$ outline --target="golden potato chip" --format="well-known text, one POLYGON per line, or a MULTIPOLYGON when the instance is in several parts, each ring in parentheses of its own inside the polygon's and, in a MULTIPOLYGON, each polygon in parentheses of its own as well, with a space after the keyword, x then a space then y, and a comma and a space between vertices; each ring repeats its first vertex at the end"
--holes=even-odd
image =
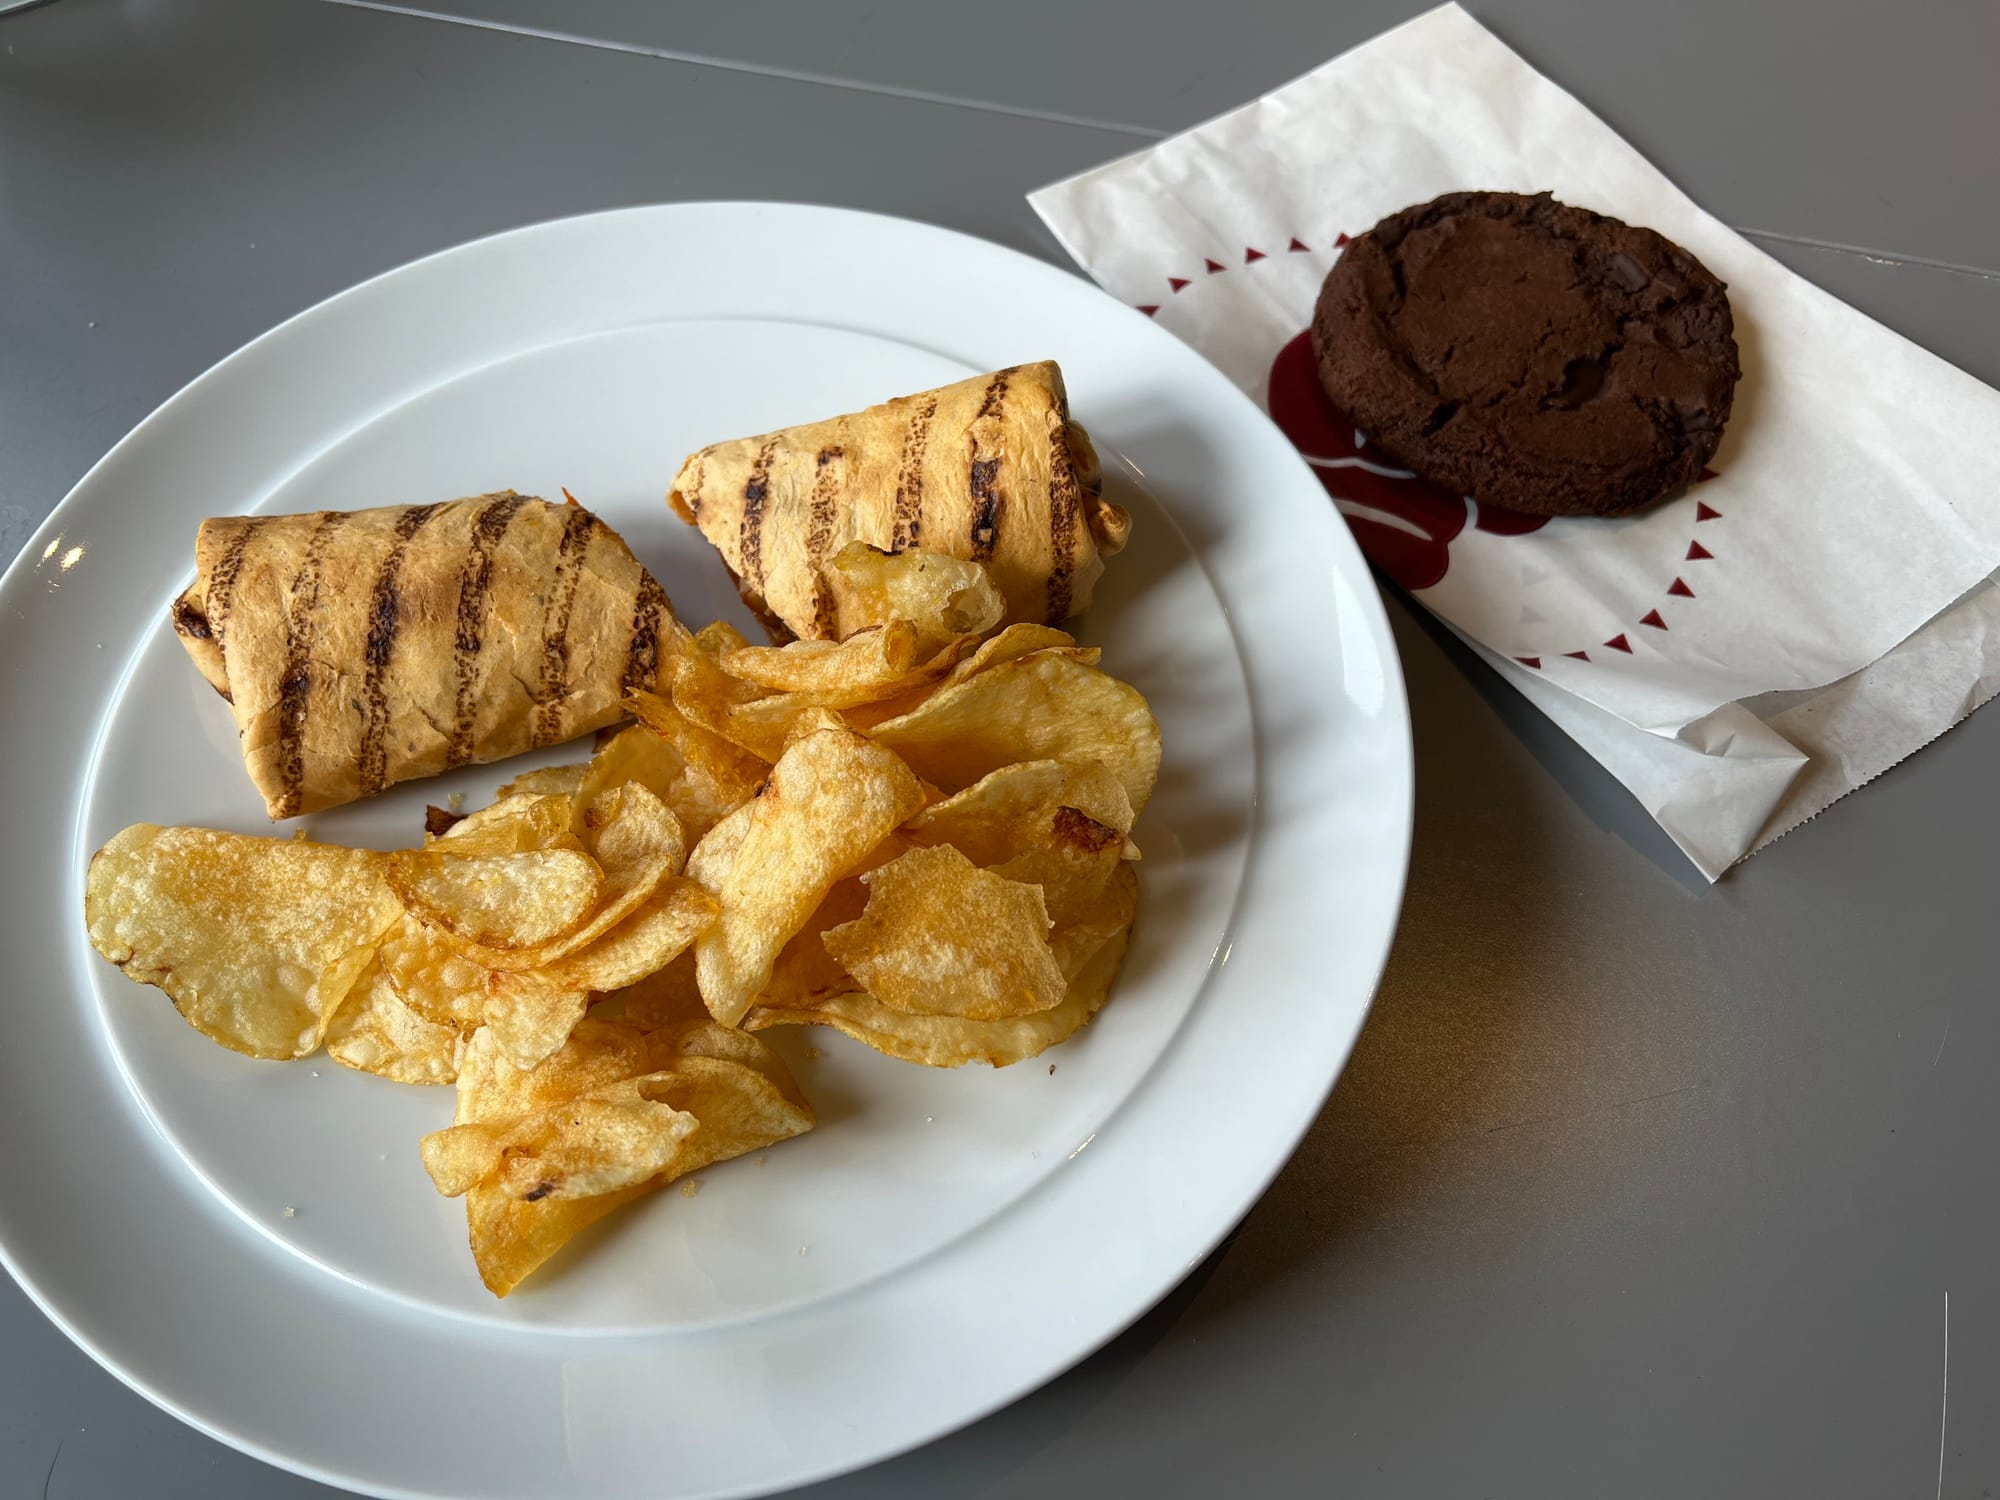
POLYGON ((567 1242, 616 1209, 656 1191, 664 1183, 650 1179, 617 1192, 584 1199, 549 1199, 527 1202, 492 1183, 479 1183, 465 1193, 469 1243, 482 1283, 497 1297, 505 1297, 567 1242))
MULTIPOLYGON (((777 692, 719 708, 714 723, 722 735, 764 761, 774 761, 802 724, 821 711, 837 711, 845 726, 863 730, 920 706, 977 638, 967 637, 942 649, 928 662, 892 677, 857 679, 842 688, 777 692)), ((854 637, 838 646, 824 642, 796 642, 781 648, 752 648, 778 651, 839 650, 869 637, 854 637)))
MULTIPOLYGON (((826 929, 859 918, 867 903, 868 889, 858 877, 907 853, 915 845, 900 831, 892 831, 837 881, 800 930, 784 945, 773 965, 772 976, 757 999, 758 1004, 790 1004, 859 987, 826 950, 821 938, 826 929)), ((633 991, 632 1018, 656 1024, 682 1019, 687 993, 693 991, 696 1014, 707 1016, 695 980, 695 969, 691 955, 667 967, 659 991, 633 991)), ((748 831, 752 809, 747 805, 725 820, 702 853, 715 870, 727 870, 748 831)))
POLYGON ((843 877, 865 875, 895 860, 919 845, 899 829, 888 833, 873 849, 843 872, 843 877))
POLYGON ((910 711, 922 703, 980 641, 978 636, 962 636, 947 642, 924 661, 898 677, 844 693, 781 692, 729 706, 722 719, 731 739, 758 754, 765 753, 760 747, 781 746, 792 725, 806 712, 820 708, 836 708, 847 725, 862 730, 910 711))
POLYGON ((880 554, 864 547, 862 552, 909 583, 904 601, 919 614, 871 624, 840 642, 796 641, 775 647, 738 647, 711 651, 714 661, 734 682, 725 685, 707 662, 692 665, 675 689, 694 718, 767 762, 776 758, 801 716, 813 709, 838 709, 853 727, 862 728, 912 710, 981 641, 981 633, 954 633, 952 626, 970 620, 990 629, 997 597, 978 565, 926 554, 880 554), (972 602, 962 607, 949 601, 965 593, 969 580, 972 602))
POLYGON ((584 769, 573 798, 581 815, 587 811, 603 793, 616 786, 635 781, 647 787, 679 817, 675 796, 688 768, 678 752, 643 725, 629 725, 608 738, 584 769))
POLYGON ((892 627, 841 642, 792 643, 784 647, 754 648, 739 644, 723 653, 691 649, 680 658, 674 681, 674 703, 684 718, 724 739, 765 766, 775 761, 801 722, 821 710, 864 709, 873 702, 918 702, 950 664, 892 671, 905 658, 909 632, 892 627), (745 660, 762 651, 770 663, 791 652, 799 661, 798 679, 819 678, 820 689, 774 692, 758 683, 733 676, 722 667, 725 656, 745 660))
POLYGON ((671 1069, 683 1055, 733 1061, 763 1073, 787 1098, 804 1103, 782 1060, 761 1041, 715 1023, 704 1011, 664 1026, 643 1026, 628 1022, 585 1020, 562 1050, 530 1071, 513 1067, 490 1038, 476 1037, 465 1058, 453 1123, 503 1120, 546 1107, 614 1082, 671 1069))
POLYGON ((403 1003, 425 1020, 461 1031, 481 1023, 489 970, 464 957, 445 939, 406 912, 388 931, 378 944, 377 957, 383 973, 403 1003))
POLYGON ((695 943, 700 987, 712 1015, 725 1024, 735 1025, 769 979, 778 952, 809 918, 833 883, 924 803, 916 777, 897 756, 848 730, 825 726, 795 740, 779 759, 750 809, 746 823, 717 838, 732 823, 726 818, 695 851, 687 872, 721 900, 721 916, 695 943), (725 866, 721 856, 730 842, 741 838, 725 866))
POLYGON ((645 1181, 667 1168, 696 1127, 696 1117, 646 1097, 646 1078, 633 1078, 562 1100, 560 1105, 502 1122, 453 1125, 422 1139, 424 1165, 444 1196, 460 1196, 487 1179, 510 1196, 529 1202, 597 1197, 645 1181))
MULTIPOLYGON (((492 1185, 520 1201, 591 1198, 645 1182, 674 1166, 686 1140, 698 1129, 697 1117, 652 1096, 659 1078, 650 1074, 574 1100, 505 1131, 491 1176, 492 1185)), ((470 1126, 453 1130, 484 1130, 492 1127, 470 1126)))
POLYGON ((646 903, 668 877, 680 869, 686 852, 680 822, 644 784, 632 781, 599 795, 587 815, 591 854, 603 872, 603 886, 597 907, 578 928, 562 937, 537 946, 507 949, 476 944, 452 934, 448 939, 465 956, 488 968, 502 970, 539 969, 595 941, 646 903))
POLYGON ((862 987, 829 952, 823 940, 827 931, 859 919, 868 904, 869 888, 861 879, 851 876, 837 881, 799 932, 786 943, 774 963, 771 977, 754 1002, 759 1006, 790 1007, 809 1004, 827 996, 849 992, 862 987))
POLYGON ((1051 922, 1060 923, 1081 917, 1091 908, 1115 869, 1124 861, 1126 841, 1122 833, 1075 808, 1061 805, 1051 815, 1031 845, 1007 860, 990 867, 995 876, 1040 887, 1051 922))
POLYGON ((908 620, 896 620, 855 633, 842 641, 794 641, 782 646, 762 647, 745 646, 723 651, 718 657, 720 667, 731 676, 773 692, 812 694, 826 707, 842 706, 841 700, 864 702, 892 692, 917 663, 917 627, 908 620))
POLYGON ((835 735, 844 743, 856 737, 838 713, 830 709, 815 707, 802 714, 793 728, 784 748, 788 750, 798 741, 816 733, 829 732, 835 735))
POLYGON ((762 761, 753 761, 757 776, 746 784, 734 780, 720 781, 682 755, 669 741, 658 736, 652 728, 642 724, 625 731, 651 742, 651 751, 642 751, 637 744, 612 743, 602 754, 607 756, 603 773, 607 787, 622 779, 642 782, 660 798, 679 820, 690 848, 729 812, 752 796, 768 767, 762 761))
POLYGON ((1058 923, 1050 935, 1051 950, 1060 969, 1071 986, 1101 946, 1126 933, 1133 924, 1137 902, 1137 875, 1127 863, 1114 868, 1099 894, 1071 920, 1058 923))
POLYGON ((687 638, 687 645, 712 657, 719 657, 729 651, 742 649, 748 646, 748 641, 734 626, 723 620, 716 620, 707 624, 687 638))
POLYGON ((588 856, 577 850, 545 849, 497 855, 462 855, 435 848, 400 851, 389 857, 389 882, 406 909, 432 925, 475 945, 505 949, 538 948, 579 930, 596 907, 605 884, 605 872, 588 856))
POLYGON ((778 1025, 826 1024, 883 1053, 909 1062, 948 1068, 979 1060, 1000 1068, 1039 1054, 1075 1034, 1102 1006, 1121 965, 1128 943, 1137 880, 1129 865, 1122 865, 1107 886, 1108 934, 1071 929, 1084 940, 1065 944, 1063 928, 1054 934, 1058 949, 1089 950, 1077 963, 1061 1004, 1031 1015, 996 1021, 972 1021, 955 1017, 910 1015, 891 1009, 864 992, 830 996, 808 1007, 756 1007, 743 1022, 751 1032, 778 1025))
POLYGON ((778 1057, 764 1043, 749 1035, 704 1019, 697 1034, 681 1037, 672 1067, 647 1077, 644 1085, 648 1095, 696 1117, 698 1127, 673 1165, 670 1176, 679 1176, 804 1133, 813 1127, 814 1117, 778 1057), (756 1061, 725 1053, 711 1042, 716 1032, 735 1036, 737 1046, 748 1044, 758 1049, 756 1061))
POLYGON ((1122 782, 1105 764, 1095 761, 1030 760, 998 768, 963 790, 929 805, 909 821, 904 831, 919 843, 951 843, 979 865, 991 866, 1012 858, 1033 846, 1047 830, 1057 808, 1067 806, 1124 834, 1130 831, 1134 814, 1122 782))
POLYGON ((717 729, 734 743, 767 764, 775 762, 804 719, 829 711, 809 694, 777 694, 721 708, 714 722, 717 729))
MULTIPOLYGON (((721 1129, 696 1129, 666 1170, 648 1180, 600 1197, 528 1201, 491 1182, 483 1182, 466 1194, 469 1237, 483 1281, 494 1294, 503 1297, 580 1231, 621 1206, 720 1161, 763 1149, 812 1127, 810 1111, 786 1111, 782 1100, 751 1069, 738 1065, 708 1065, 692 1058, 672 1076, 678 1098, 698 1087, 723 1100, 739 1094, 767 1107, 757 1118, 729 1117, 721 1129), (775 1122, 755 1128, 760 1118, 775 1122)), ((695 1100, 693 1112, 716 1112, 708 1099, 695 1100)))
POLYGON ((861 878, 869 890, 866 908, 860 918, 824 932, 823 942, 829 955, 882 1005, 908 1014, 947 1015, 982 1021, 1016 1017, 1049 1009, 1062 1001, 1066 985, 1048 944, 1050 924, 1040 887, 1021 884, 978 868, 954 847, 944 845, 914 850, 861 878))
MULTIPOLYGON (((810 1125, 811 1110, 782 1057, 762 1041, 738 1029, 722 1026, 704 1014, 647 1031, 645 1042, 649 1057, 657 1063, 663 1056, 681 1060, 699 1058, 732 1063, 759 1074, 781 1098, 806 1115, 806 1127, 810 1125)), ((680 1066, 678 1062, 662 1066, 680 1066)))
POLYGON ((605 921, 603 911, 593 920, 593 939, 648 899, 667 876, 679 873, 686 861, 687 845, 683 828, 661 799, 644 782, 632 781, 608 789, 591 803, 585 818, 590 851, 607 874, 606 900, 627 896, 636 885, 645 891, 614 921, 605 921))
MULTIPOLYGON (((693 952, 689 950, 655 973, 614 992, 601 992, 597 997, 609 1015, 649 1030, 689 1020, 708 1020, 706 1007, 700 996, 693 952)), ((593 1008, 593 1017, 601 1013, 593 1008)))
POLYGON ((735 742, 690 719, 668 700, 649 693, 634 693, 627 703, 643 726, 663 741, 684 762, 683 798, 696 815, 690 816, 682 800, 667 799, 686 825, 689 837, 698 841, 725 813, 752 797, 769 769, 768 763, 746 751, 735 742))
POLYGON ((529 1069, 558 1050, 589 1011, 591 993, 544 986, 525 981, 507 985, 509 976, 497 971, 490 976, 491 989, 482 1011, 483 1035, 490 1035, 514 1066, 529 1069))
MULTIPOLYGON (((935 694, 939 686, 939 680, 928 677, 918 685, 891 698, 842 710, 841 718, 850 728, 869 734, 879 724, 903 717, 919 708, 935 694)), ((770 712, 759 705, 751 705, 747 712, 770 712)), ((764 700, 767 705, 778 700, 764 700)), ((945 660, 942 654, 937 660, 945 660)))
POLYGON ((947 684, 960 682, 988 668, 1038 652, 1052 651, 1093 667, 1099 662, 1102 653, 1098 648, 1080 646, 1068 633, 1051 626, 1029 622, 1017 622, 981 643, 973 653, 955 666, 947 679, 947 684))
MULTIPOLYGON (((899 675, 874 677, 837 687, 779 692, 726 706, 715 721, 728 738, 767 760, 774 757, 800 718, 812 709, 837 709, 848 726, 862 730, 915 709, 980 645, 981 637, 970 634, 950 638, 934 648, 927 642, 919 646, 919 662, 899 675)), ((783 653, 825 651, 829 642, 795 642, 779 648, 761 648, 783 653)), ((1065 643, 1071 638, 1056 632, 1065 643)))
POLYGON ((681 1056, 698 1056, 739 1063, 767 1077, 788 1099, 805 1104, 781 1057, 755 1038, 716 1024, 704 1011, 665 1026, 644 1026, 616 1020, 584 1020, 560 1050, 533 1068, 516 1068, 485 1031, 472 1035, 458 1073, 458 1101, 451 1124, 489 1124, 553 1107, 604 1086, 673 1068, 681 1056))
MULTIPOLYGON (((720 731, 735 744, 766 761, 774 760, 804 720, 821 711, 836 710, 845 726, 864 731, 883 721, 901 716, 923 703, 957 663, 962 653, 977 644, 977 637, 966 637, 943 648, 927 662, 892 679, 854 685, 845 690, 780 692, 723 707, 715 721, 720 731)), ((779 649, 786 651, 829 643, 800 642, 779 649)))
POLYGON ((814 1115, 782 1059, 763 1042, 739 1030, 722 1026, 705 1015, 644 1033, 641 1056, 654 1069, 639 1080, 647 1097, 694 1116, 699 1124, 659 1183, 803 1133, 813 1127, 814 1115))
POLYGON ((489 977, 482 1019, 514 1066, 530 1069, 557 1050, 584 1016, 595 992, 621 989, 657 971, 690 946, 695 936, 713 922, 717 908, 714 898, 692 881, 670 877, 648 902, 594 942, 543 967, 524 971, 495 971, 489 977))
POLYGON ((783 1025, 826 1025, 877 1051, 903 1061, 944 1068, 955 1068, 976 1060, 1000 1068, 1035 1055, 1073 1035, 1090 1013, 1071 1001, 1025 1017, 981 1022, 956 1017, 911 1015, 888 1008, 863 991, 830 996, 811 1005, 795 1007, 757 1006, 746 1015, 743 1028, 755 1032, 783 1025))
POLYGON ((717 899, 694 881, 670 875, 643 906, 592 943, 535 970, 496 975, 496 984, 529 981, 585 991, 610 991, 626 987, 666 966, 683 952, 717 918, 717 899))
POLYGON ((460 1032, 456 1027, 429 1020, 403 1001, 379 964, 368 972, 336 1013, 326 1035, 326 1050, 336 1062, 353 1069, 407 1084, 450 1084, 456 1079, 460 1032))
POLYGON ((845 618, 858 620, 864 625, 881 625, 896 619, 913 623, 921 635, 918 644, 920 658, 956 637, 985 635, 1005 614, 1005 601, 981 564, 919 550, 888 554, 857 540, 844 546, 828 563, 841 588, 845 618))
POLYGON ((424 1141, 425 1161, 441 1191, 454 1196, 464 1191, 498 1161, 498 1153, 487 1150, 494 1133, 655 1071, 645 1032, 631 1026, 585 1021, 558 1051, 531 1069, 515 1067, 492 1032, 481 1029, 470 1038, 461 1058, 453 1126, 485 1128, 456 1135, 440 1131, 424 1141))
POLYGON ((495 1038, 482 1031, 471 1037, 461 1062, 453 1124, 499 1123, 545 1108, 604 1086, 654 1071, 644 1047, 644 1031, 623 1024, 582 1022, 560 1050, 531 1070, 514 1067, 495 1038))
POLYGON ((586 767, 581 762, 544 767, 521 773, 499 788, 495 795, 496 803, 517 795, 574 795, 581 784, 586 767))
POLYGON ((952 792, 967 787, 998 768, 1021 761, 1048 759, 1100 762, 1118 775, 1135 813, 1142 811, 1158 773, 1160 746, 1158 728, 1143 696, 1130 686, 1090 666, 1056 653, 1045 651, 988 668, 958 684, 944 686, 913 711, 869 729, 870 737, 896 751, 918 775, 952 792))
POLYGON ((427 840, 426 848, 449 840, 448 852, 460 856, 513 854, 545 849, 580 847, 572 832, 572 802, 568 794, 521 793, 506 796, 488 807, 464 816, 435 840, 427 840))
POLYGON ((562 1050, 533 1070, 514 1069, 484 1032, 473 1039, 461 1069, 455 1125, 424 1140, 425 1160, 442 1192, 465 1193, 470 1243, 484 1283, 498 1296, 506 1295, 571 1237, 608 1212, 685 1174, 811 1129, 812 1116, 780 1059, 760 1042, 703 1018, 654 1031, 619 1022, 586 1020, 562 1050), (579 1197, 586 1189, 616 1183, 601 1193, 579 1197))
POLYGON ((373 961, 375 944, 401 913, 385 878, 386 855, 324 844, 140 824, 123 830, 92 858, 88 873, 84 916, 96 950, 137 982, 159 985, 196 1029, 230 1049, 263 1058, 295 1058, 315 1051, 341 1003, 373 961))
POLYGON ((765 690, 754 684, 738 680, 724 670, 716 654, 708 650, 692 648, 681 653, 674 667, 671 690, 672 704, 690 721, 725 735, 724 721, 728 707, 765 695, 765 690))
MULTIPOLYGON (((628 1022, 584 1021, 566 1047, 533 1070, 514 1069, 492 1039, 482 1032, 468 1045, 454 1126, 504 1127, 551 1112, 559 1113, 576 1099, 613 1097, 624 1085, 641 1084, 643 1096, 708 1119, 712 1139, 700 1143, 696 1167, 722 1158, 743 1114, 773 1112, 790 1135, 810 1125, 810 1113, 782 1060, 758 1039, 721 1026, 703 1015, 651 1030, 628 1022), (704 1112, 699 1106, 718 1077, 749 1096, 704 1112), (727 1066, 755 1075, 755 1080, 733 1080, 704 1064, 727 1066)), ((445 1175, 457 1186, 458 1169, 445 1175)), ((498 1153, 487 1158, 497 1166, 498 1153)))

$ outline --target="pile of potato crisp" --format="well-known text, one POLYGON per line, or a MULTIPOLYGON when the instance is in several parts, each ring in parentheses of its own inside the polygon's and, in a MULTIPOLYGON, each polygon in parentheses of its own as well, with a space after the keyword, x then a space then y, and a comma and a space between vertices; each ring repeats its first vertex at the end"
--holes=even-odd
POLYGON ((1097 669, 1098 653, 1047 625, 996 626, 1005 606, 979 565, 921 552, 887 555, 856 544, 832 562, 878 622, 843 641, 753 647, 725 624, 677 634, 671 694, 633 697, 635 724, 608 734, 588 763, 533 770, 503 786, 494 805, 462 818, 433 807, 423 846, 395 852, 141 824, 122 831, 92 859, 85 906, 92 944, 132 979, 161 986, 196 1029, 255 1058, 297 1059, 324 1048, 341 1064, 404 1083, 456 1084, 455 1121, 422 1141, 424 1162, 441 1193, 465 1196, 473 1255, 486 1286, 503 1297, 582 1227, 687 1173, 805 1132, 814 1116, 780 1058, 751 1033, 780 1025, 827 1024, 894 1058, 937 1066, 1016 1063, 1070 1037, 1102 1006, 1123 957, 1137 902, 1130 829, 1155 783, 1159 731, 1140 693, 1097 669))

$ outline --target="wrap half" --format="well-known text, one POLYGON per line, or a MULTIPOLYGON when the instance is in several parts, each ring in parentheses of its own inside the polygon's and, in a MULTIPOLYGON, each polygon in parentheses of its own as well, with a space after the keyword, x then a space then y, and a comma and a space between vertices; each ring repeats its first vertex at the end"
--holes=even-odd
POLYGON ((615 533, 584 508, 504 492, 434 505, 206 520, 198 530, 196 581, 172 605, 173 626, 196 665, 233 708, 247 769, 273 820, 339 805, 401 782, 575 738, 621 719, 625 694, 661 684, 662 640, 671 642, 672 618, 666 594, 615 533))
POLYGON ((719 550, 747 603, 770 625, 803 639, 841 639, 871 619, 845 607, 840 580, 824 566, 847 543, 858 540, 885 551, 927 550, 985 563, 1008 605, 1007 620, 1055 624, 1086 609, 1107 557, 1124 546, 1130 517, 1102 496, 1099 463, 1083 428, 1071 420, 1061 370, 1052 360, 1014 367, 884 403, 859 413, 706 447, 688 457, 673 484, 667 502, 719 550))

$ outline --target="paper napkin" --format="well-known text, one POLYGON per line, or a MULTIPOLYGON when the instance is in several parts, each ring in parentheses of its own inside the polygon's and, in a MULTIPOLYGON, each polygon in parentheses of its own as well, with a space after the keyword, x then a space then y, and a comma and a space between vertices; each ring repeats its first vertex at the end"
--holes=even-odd
POLYGON ((1092 277, 1192 344, 1266 407, 1308 458, 1373 562, 1445 622, 1629 787, 1709 879, 1927 743, 2000 690, 2000 485, 2000 395, 1795 275, 1695 205, 1615 133, 1454 5, 1444 5, 1254 102, 1149 149, 1030 195, 1033 206, 1092 277), (1382 458, 1320 398, 1306 332, 1318 287, 1344 241, 1392 211, 1460 188, 1554 193, 1560 200, 1655 229, 1689 249, 1728 284, 1744 372, 1713 472, 1684 495, 1629 518, 1540 520, 1437 495, 1382 458))

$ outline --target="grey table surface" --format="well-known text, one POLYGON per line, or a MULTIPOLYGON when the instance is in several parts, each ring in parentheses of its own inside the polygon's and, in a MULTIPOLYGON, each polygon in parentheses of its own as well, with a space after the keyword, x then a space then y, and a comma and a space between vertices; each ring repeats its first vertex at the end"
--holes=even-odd
MULTIPOLYGON (((1991 949, 2000 711, 1988 711, 1709 889, 1615 783, 1402 600, 1390 597, 1415 717, 1419 794, 1409 898, 1392 961, 1358 1051, 1295 1159, 1229 1241, 1134 1329, 1048 1387, 954 1437, 811 1492, 831 1497, 1290 1494, 1417 1496, 1990 1496, 2000 1484, 2000 1087, 1991 949)), ((67 0, 0 20, 0 558, 10 555, 96 457, 188 378, 279 319, 365 276, 463 239, 560 214, 653 200, 756 196, 849 204, 948 224, 1062 263, 1021 194, 1249 98, 1422 8, 1420 0, 941 4, 920 0, 715 6, 619 0, 436 0, 425 16, 312 0, 67 0)), ((1473 0, 1474 13, 1618 127, 1702 202, 1806 276, 1988 381, 2000 381, 2000 9, 1990 1, 1473 0)), ((9 1281, 0 1280, 0 1496, 301 1497, 336 1493, 232 1452, 147 1405, 66 1343, 9 1281)))

